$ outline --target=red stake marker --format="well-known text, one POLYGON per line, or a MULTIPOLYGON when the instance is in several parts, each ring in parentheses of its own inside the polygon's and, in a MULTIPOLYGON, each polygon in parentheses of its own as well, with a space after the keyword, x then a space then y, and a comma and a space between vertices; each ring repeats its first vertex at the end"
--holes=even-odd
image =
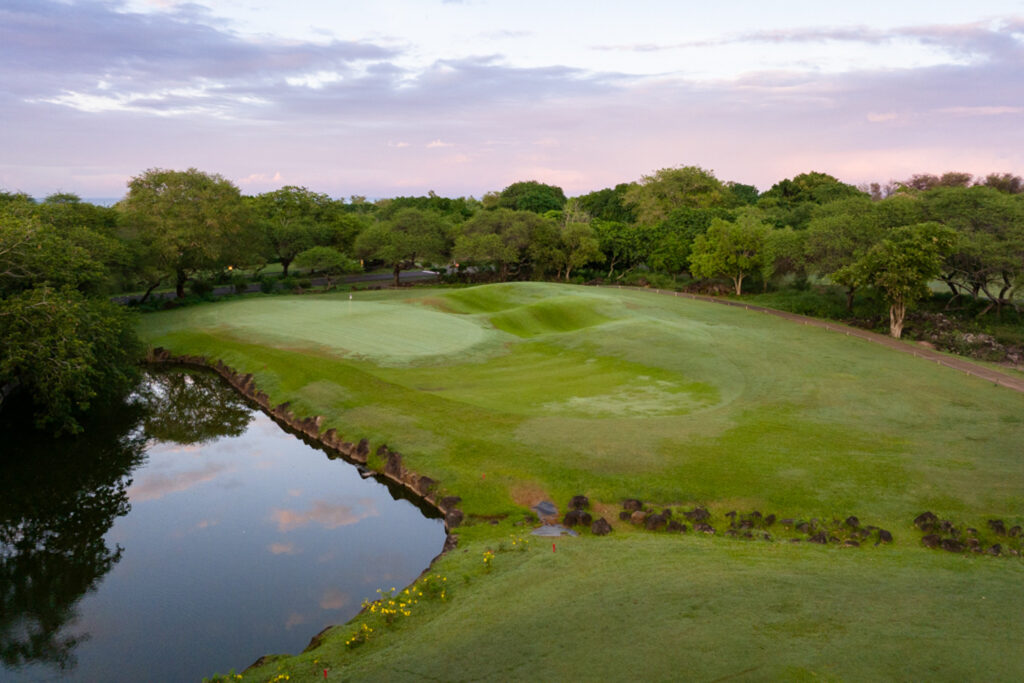
POLYGON ((326 669, 323 670, 324 679, 326 680, 327 678, 327 674, 328 670, 326 669))
POLYGON ((482 480, 485 479, 486 475, 485 473, 482 473, 481 478, 482 476, 482 480))
POLYGON ((555 552, 556 552, 556 547, 555 543, 552 543, 552 551, 555 552))

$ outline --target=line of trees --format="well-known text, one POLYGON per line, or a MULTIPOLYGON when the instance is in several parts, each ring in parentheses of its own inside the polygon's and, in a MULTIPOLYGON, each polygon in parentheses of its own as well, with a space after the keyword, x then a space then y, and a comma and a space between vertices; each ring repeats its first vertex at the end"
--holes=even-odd
POLYGON ((293 185, 255 196, 244 196, 227 178, 195 170, 150 169, 131 179, 126 197, 114 207, 97 207, 69 194, 55 194, 40 202, 18 193, 0 192, 0 397, 19 384, 40 404, 39 421, 58 429, 77 429, 75 415, 108 393, 118 393, 131 383, 138 350, 126 311, 107 302, 110 293, 171 287, 182 298, 189 283, 240 268, 258 273, 268 263, 279 263, 285 277, 294 266, 331 277, 363 268, 388 268, 397 280, 404 269, 429 266, 455 268, 480 280, 601 278, 620 281, 642 273, 726 283, 737 296, 752 279, 765 288, 784 279, 824 278, 846 289, 849 307, 858 291, 874 291, 889 308, 891 335, 900 337, 907 309, 928 293, 929 282, 943 281, 954 296, 988 302, 986 311, 1019 306, 1014 295, 1024 278, 1024 181, 1007 173, 975 179, 968 174, 916 175, 901 183, 855 187, 816 171, 780 181, 761 194, 753 186, 719 180, 711 171, 694 166, 661 169, 636 181, 569 198, 556 186, 533 181, 518 182, 481 198, 399 197, 371 202, 360 196, 340 200, 293 185))

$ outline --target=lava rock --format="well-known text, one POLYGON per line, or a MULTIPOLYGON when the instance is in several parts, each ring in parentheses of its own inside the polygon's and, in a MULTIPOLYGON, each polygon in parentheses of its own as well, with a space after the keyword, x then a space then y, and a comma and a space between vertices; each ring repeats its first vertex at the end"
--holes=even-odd
POLYGON ((647 517, 647 513, 641 510, 637 510, 631 514, 630 521, 634 524, 642 524, 647 517))
POLYGON ((643 506, 641 501, 634 499, 628 499, 623 502, 623 509, 632 512, 641 510, 643 506))
POLYGON ((940 545, 942 549, 951 552, 959 553, 964 551, 964 545, 955 539, 948 538, 942 540, 940 545))
POLYGON ((571 509, 580 510, 586 509, 590 507, 590 501, 585 495, 576 495, 570 500, 569 506, 571 509))
POLYGON ((939 547, 942 539, 939 535, 935 534, 929 534, 922 537, 921 541, 924 546, 930 548, 935 548, 939 547))
POLYGON ((914 520, 914 525, 923 531, 930 530, 938 521, 937 517, 934 513, 927 511, 917 516, 914 520))
POLYGON ((846 518, 845 523, 849 528, 855 529, 859 528, 860 524, 860 520, 855 516, 852 515, 846 518))
POLYGON ((591 524, 591 532, 596 535, 603 536, 611 533, 612 529, 611 525, 603 517, 598 519, 591 524))
POLYGON ((653 531, 657 530, 666 526, 667 520, 664 514, 656 514, 654 515, 650 515, 644 522, 646 530, 653 531))
POLYGON ((690 511, 683 514, 689 520, 695 522, 702 522, 710 518, 710 513, 705 507, 697 507, 690 511))

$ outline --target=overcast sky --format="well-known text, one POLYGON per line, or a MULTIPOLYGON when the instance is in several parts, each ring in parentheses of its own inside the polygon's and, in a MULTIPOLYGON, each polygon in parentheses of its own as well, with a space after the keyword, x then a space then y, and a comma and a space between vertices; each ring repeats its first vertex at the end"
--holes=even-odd
POLYGON ((856 184, 947 171, 1024 173, 1024 0, 824 3, 820 0, 684 2, 569 0, 375 0, 209 0, 0 0, 0 188, 42 196, 61 189, 88 197, 120 197, 129 178, 151 167, 219 172, 251 194, 296 184, 334 196, 475 195, 528 178, 561 185, 570 196, 633 180, 660 168, 691 164, 714 170, 717 177, 767 188, 780 179, 816 169, 856 184))

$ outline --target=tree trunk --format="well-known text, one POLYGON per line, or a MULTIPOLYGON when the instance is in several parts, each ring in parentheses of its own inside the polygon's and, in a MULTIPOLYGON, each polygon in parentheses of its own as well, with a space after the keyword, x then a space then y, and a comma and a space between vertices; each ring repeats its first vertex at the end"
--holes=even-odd
POLYGON ((176 273, 176 297, 180 299, 185 297, 184 286, 187 280, 187 277, 184 271, 178 270, 176 273))
POLYGON ((897 339, 901 338, 903 329, 906 310, 906 303, 901 299, 892 303, 890 307, 890 336, 897 339))
POLYGON ((846 310, 851 313, 853 310, 854 294, 857 287, 851 286, 847 288, 846 305, 846 310))
POLYGON ((155 289, 157 287, 163 282, 162 278, 152 284, 145 292, 143 296, 139 301, 140 304, 144 303, 155 289))
POLYGON ((394 287, 397 288, 400 286, 400 280, 401 264, 396 263, 393 270, 394 278, 394 287))
POLYGON ((735 292, 737 296, 741 296, 742 282, 745 276, 741 273, 734 277, 733 278, 735 286, 735 292))
POLYGON ((293 259, 289 259, 282 258, 280 261, 283 268, 283 272, 282 277, 288 277, 289 267, 293 259))
POLYGON ((565 281, 568 282, 570 278, 570 275, 572 267, 571 266, 567 266, 565 274, 565 281))

